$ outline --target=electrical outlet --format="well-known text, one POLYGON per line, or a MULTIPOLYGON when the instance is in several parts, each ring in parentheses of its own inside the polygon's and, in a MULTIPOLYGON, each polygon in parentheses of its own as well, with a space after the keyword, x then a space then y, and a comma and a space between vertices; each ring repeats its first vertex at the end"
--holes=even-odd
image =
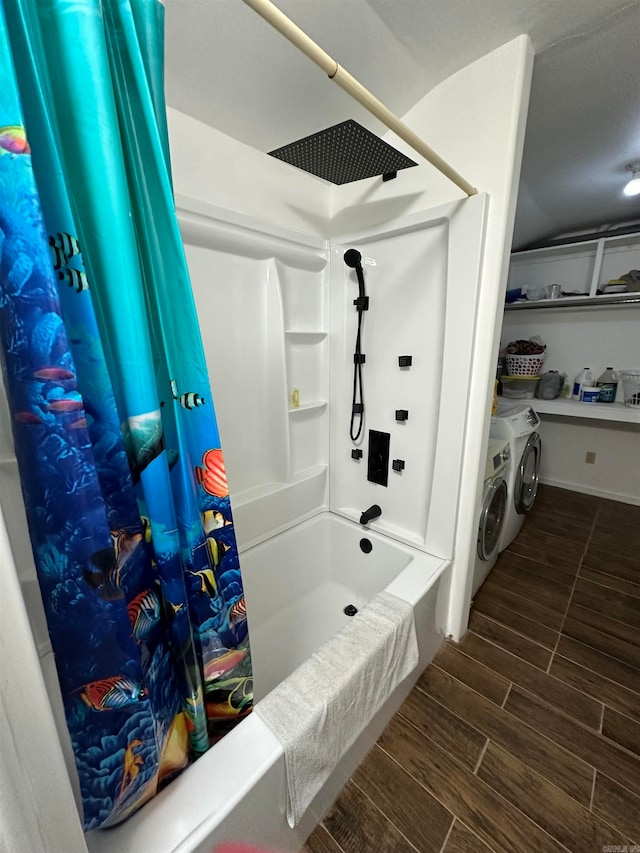
POLYGON ((588 452, 586 453, 585 462, 588 464, 595 464, 596 460, 596 452, 588 452))

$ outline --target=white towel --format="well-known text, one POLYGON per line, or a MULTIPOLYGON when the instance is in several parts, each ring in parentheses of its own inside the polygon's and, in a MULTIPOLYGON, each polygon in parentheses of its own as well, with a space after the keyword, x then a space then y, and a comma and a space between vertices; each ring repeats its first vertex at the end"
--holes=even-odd
POLYGON ((256 705, 255 711, 279 740, 284 748, 288 787, 287 819, 291 827, 296 825, 341 758, 396 688, 418 666, 418 650, 412 606, 390 593, 382 592, 360 610, 347 625, 256 705))

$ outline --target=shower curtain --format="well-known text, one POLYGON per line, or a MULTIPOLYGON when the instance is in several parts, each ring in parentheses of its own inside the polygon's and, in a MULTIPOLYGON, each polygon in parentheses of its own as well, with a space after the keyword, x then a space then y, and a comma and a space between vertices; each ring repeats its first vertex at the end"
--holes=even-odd
POLYGON ((158 0, 6 0, 0 7, 0 326, 4 374, 31 540, 81 788, 85 829, 115 824, 129 815, 252 709, 251 664, 243 589, 225 471, 195 308, 173 203, 163 88, 163 8, 158 0))

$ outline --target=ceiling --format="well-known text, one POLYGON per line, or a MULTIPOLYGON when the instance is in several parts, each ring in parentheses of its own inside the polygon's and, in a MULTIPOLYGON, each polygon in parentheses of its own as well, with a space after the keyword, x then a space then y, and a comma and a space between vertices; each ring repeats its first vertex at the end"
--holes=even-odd
MULTIPOLYGON (((640 219, 640 196, 632 200, 621 195, 627 161, 640 158, 640 64, 637 59, 640 34, 640 0, 355 0, 276 0, 276 5, 400 117, 438 82, 521 33, 530 34, 536 55, 513 247, 520 248, 569 232, 587 231, 640 219)), ((265 152, 352 117, 380 135, 385 129, 341 90, 328 82, 323 73, 240 0, 166 0, 166 96, 169 105, 265 152)))

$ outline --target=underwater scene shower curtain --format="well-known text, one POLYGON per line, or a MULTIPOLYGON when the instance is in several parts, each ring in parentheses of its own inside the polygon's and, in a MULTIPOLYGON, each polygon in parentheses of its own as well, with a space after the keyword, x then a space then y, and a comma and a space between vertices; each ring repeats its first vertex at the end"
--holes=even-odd
POLYGON ((0 325, 4 375, 32 545, 80 783, 86 829, 119 823, 252 709, 251 664, 243 589, 224 465, 198 323, 173 202, 163 88, 163 6, 156 0, 5 0, 0 6, 0 325))

